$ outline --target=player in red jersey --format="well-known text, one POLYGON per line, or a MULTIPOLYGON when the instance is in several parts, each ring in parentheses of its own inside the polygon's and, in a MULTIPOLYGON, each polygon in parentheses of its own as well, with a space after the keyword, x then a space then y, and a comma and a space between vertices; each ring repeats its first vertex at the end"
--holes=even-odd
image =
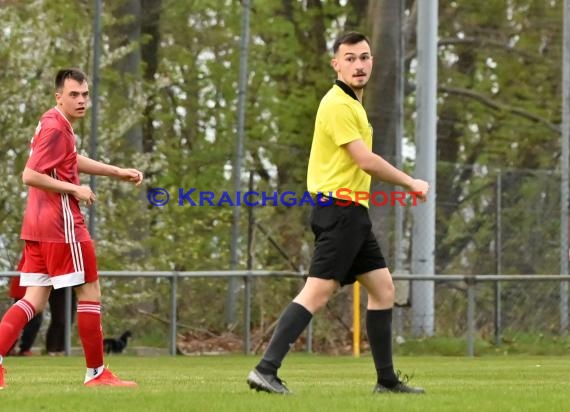
POLYGON ((39 312, 45 308, 52 288, 75 287, 77 298, 77 317, 78 333, 83 347, 87 369, 84 386, 138 386, 135 382, 121 380, 103 366, 103 336, 101 324, 101 295, 94 247, 79 206, 81 200, 90 206, 96 198, 89 186, 80 184, 79 173, 112 177, 139 185, 143 182, 143 174, 135 169, 121 168, 92 160, 77 153, 72 125, 77 120, 85 116, 89 100, 87 76, 79 69, 63 69, 58 72, 55 79, 56 106, 44 113, 37 127, 31 146, 30 154, 22 177, 29 190, 22 226, 21 237, 25 241, 24 252, 25 261, 21 271, 20 285, 27 287, 25 296, 8 309, 0 323, 0 389, 5 386, 2 360, 15 342, 24 326, 39 312))

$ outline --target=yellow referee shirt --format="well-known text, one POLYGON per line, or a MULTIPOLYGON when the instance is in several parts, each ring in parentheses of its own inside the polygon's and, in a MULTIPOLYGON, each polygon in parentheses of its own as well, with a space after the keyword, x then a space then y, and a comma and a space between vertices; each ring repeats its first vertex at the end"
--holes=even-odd
MULTIPOLYGON (((333 198, 339 189, 341 189, 343 198, 349 197, 355 202, 355 192, 369 192, 371 179, 370 175, 360 169, 343 145, 358 139, 362 139, 368 148, 372 149, 372 129, 368 121, 365 110, 349 87, 337 80, 335 84, 321 100, 316 117, 314 133, 308 166, 307 179, 308 191, 313 194, 322 193, 328 196, 331 191, 333 198)), ((368 201, 360 198, 359 203, 368 208, 368 201)))

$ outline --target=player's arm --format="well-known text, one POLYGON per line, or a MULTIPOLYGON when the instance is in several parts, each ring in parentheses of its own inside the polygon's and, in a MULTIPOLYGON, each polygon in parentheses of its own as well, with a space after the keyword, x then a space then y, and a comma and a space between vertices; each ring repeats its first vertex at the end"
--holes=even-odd
POLYGON ((57 180, 46 174, 38 172, 28 167, 25 167, 22 177, 23 182, 25 185, 34 187, 42 190, 59 193, 66 193, 72 195, 81 201, 85 201, 88 205, 92 204, 95 199, 95 195, 88 186, 81 186, 68 182, 57 180))
POLYGON ((143 179, 143 173, 135 169, 125 168, 121 168, 94 160, 78 154, 77 156, 78 166, 78 172, 93 175, 113 177, 125 181, 131 182, 140 185, 143 179))
POLYGON ((422 180, 413 178, 395 167, 378 155, 370 151, 362 139, 357 139, 343 145, 355 162, 363 171, 380 180, 391 184, 405 187, 413 192, 420 192, 419 199, 425 201, 429 187, 428 183, 422 180))

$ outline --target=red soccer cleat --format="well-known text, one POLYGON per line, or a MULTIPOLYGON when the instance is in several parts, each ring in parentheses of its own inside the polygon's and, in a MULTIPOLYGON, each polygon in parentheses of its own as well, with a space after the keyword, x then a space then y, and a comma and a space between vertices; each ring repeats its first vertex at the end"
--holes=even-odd
POLYGON ((91 387, 94 386, 104 386, 127 387, 136 387, 139 385, 133 381, 128 381, 122 380, 112 373, 109 369, 105 368, 102 374, 97 377, 90 380, 83 385, 91 387))

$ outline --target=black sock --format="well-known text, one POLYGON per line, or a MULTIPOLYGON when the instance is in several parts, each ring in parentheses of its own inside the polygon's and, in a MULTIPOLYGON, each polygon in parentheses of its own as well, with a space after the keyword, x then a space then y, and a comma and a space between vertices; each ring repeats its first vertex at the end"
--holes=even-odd
POLYGON ((391 387, 397 384, 398 379, 393 368, 392 351, 392 309, 387 309, 383 310, 367 310, 366 319, 366 325, 369 343, 378 377, 378 382, 384 386, 391 387))
POLYGON ((312 317, 312 313, 303 306, 292 301, 285 309, 281 315, 269 344, 264 354, 262 359, 256 367, 259 372, 267 374, 277 375, 277 371, 290 348, 309 323, 312 317))

